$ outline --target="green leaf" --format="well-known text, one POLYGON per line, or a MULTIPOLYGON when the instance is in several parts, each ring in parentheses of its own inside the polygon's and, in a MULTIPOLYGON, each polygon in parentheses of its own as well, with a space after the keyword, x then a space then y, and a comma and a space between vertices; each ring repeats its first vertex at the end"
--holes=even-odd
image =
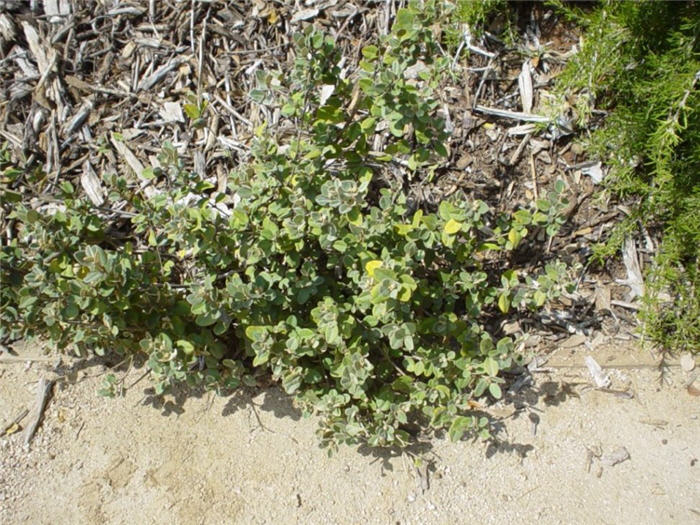
POLYGON ((449 153, 447 148, 445 144, 441 142, 435 142, 434 145, 435 151, 441 156, 445 158, 449 157, 449 153))
POLYGON ((157 238, 154 230, 149 230, 148 237, 148 245, 152 247, 156 247, 157 245, 157 238))
POLYGON ((369 45, 362 48, 362 54, 365 59, 369 61, 372 61, 377 58, 378 53, 378 49, 377 46, 373 45, 369 45))
POLYGON ((249 325, 245 330, 246 335, 250 340, 255 342, 259 342, 265 339, 267 332, 266 326, 261 326, 249 325))
POLYGON ((93 285, 103 280, 105 276, 102 272, 98 271, 90 271, 82 280, 87 284, 93 285))
POLYGON ((498 362, 490 356, 484 360, 483 365, 484 369, 488 375, 493 377, 497 375, 499 370, 498 362))
POLYGON ((532 219, 532 215, 529 211, 521 209, 514 212, 513 217, 519 224, 524 225, 529 225, 532 219))
POLYGON ((274 223, 267 217, 264 217, 262 224, 262 231, 261 233, 262 237, 268 240, 274 240, 278 234, 279 230, 278 226, 274 223))
POLYGON ((502 396, 502 392, 500 386, 496 383, 491 383, 489 386, 489 391, 492 396, 497 399, 500 399, 502 396))
POLYGON ((22 194, 18 192, 7 189, 3 189, 0 194, 2 197, 0 200, 6 202, 10 203, 14 203, 21 202, 22 198, 22 194))
POLYGON ((253 361, 253 366, 258 367, 268 362, 270 356, 269 350, 265 349, 261 351, 257 351, 253 361))
POLYGON ((282 385, 284 389, 287 394, 293 394, 298 390, 302 383, 302 374, 300 370, 295 370, 290 373, 283 376, 282 381, 282 385))
POLYGON ((519 231, 518 232, 515 228, 511 228, 508 234, 508 239, 510 242, 513 249, 516 248, 522 238, 519 231))
POLYGON ((345 117, 344 112, 340 108, 329 105, 325 105, 318 109, 316 113, 316 117, 319 121, 323 122, 327 122, 335 124, 341 123, 345 121, 345 117))
POLYGON ((29 308, 33 305, 38 301, 38 297, 34 295, 30 296, 23 296, 20 300, 18 305, 20 309, 25 309, 29 308))
POLYGON ((64 308, 62 312, 68 319, 72 319, 78 316, 80 312, 80 310, 77 305, 73 302, 71 302, 64 308))
POLYGON ((261 104, 263 103, 267 95, 267 90, 261 89, 252 89, 249 94, 249 97, 255 102, 261 104))
POLYGON ((465 416, 457 416, 453 421, 448 431, 448 435, 450 440, 454 442, 459 441, 463 436, 466 430, 468 430, 472 425, 472 418, 465 416))
POLYGON ((412 29, 415 22, 415 12, 411 9, 406 8, 402 8, 397 11, 392 31, 396 31, 412 29))
POLYGON ((499 354, 510 354, 513 348, 513 341, 508 337, 504 337, 499 340, 496 348, 499 354))
POLYGON ((373 117, 367 117, 360 122, 361 131, 366 134, 373 132, 375 128, 377 123, 377 119, 373 117))
POLYGON ((473 392, 473 396, 477 398, 483 395, 489 384, 489 383, 485 378, 481 377, 477 382, 477 384, 473 392))
POLYGON ((320 148, 312 148, 304 157, 305 160, 312 160, 321 156, 322 152, 320 148))
POLYGON ((194 345, 190 342, 186 340, 176 340, 176 346, 177 346, 182 349, 185 354, 189 355, 193 353, 195 349, 194 345))

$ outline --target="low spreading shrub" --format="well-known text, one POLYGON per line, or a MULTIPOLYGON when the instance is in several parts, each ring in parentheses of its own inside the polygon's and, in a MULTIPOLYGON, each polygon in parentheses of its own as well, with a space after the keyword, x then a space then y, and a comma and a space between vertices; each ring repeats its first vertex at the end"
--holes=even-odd
MULTIPOLYGON (((488 420, 473 413, 473 400, 484 395, 502 397, 500 372, 521 362, 512 337, 496 337, 498 320, 509 311, 538 308, 560 294, 566 271, 561 263, 549 263, 538 276, 508 266, 508 256, 535 231, 553 235, 558 227, 558 213, 565 204, 561 181, 550 196, 508 215, 495 214, 484 201, 453 197, 433 206, 417 199, 411 188, 430 179, 438 162, 448 153, 448 138, 433 94, 444 66, 429 26, 429 10, 400 9, 390 35, 363 49, 358 74, 345 75, 334 40, 311 29, 297 36, 295 71, 289 78, 274 72, 261 73, 251 97, 281 115, 278 127, 258 129, 252 160, 229 174, 226 190, 186 170, 173 147, 165 145, 157 166, 144 172, 157 191, 147 198, 145 189, 127 177, 104 174, 108 202, 97 208, 69 182, 60 183, 60 193, 50 200, 32 193, 14 193, 10 186, 21 179, 26 188, 39 188, 47 182, 42 172, 25 173, 3 165, 3 203, 14 200, 9 216, 15 235, 2 249, 1 337, 45 336, 63 351, 145 357, 158 394, 178 382, 224 389, 257 385, 262 377, 273 377, 306 411, 320 416, 320 435, 323 445, 364 442, 372 446, 407 445, 416 425, 447 430, 454 440, 471 430, 488 436, 488 420)), ((113 393, 115 382, 109 379, 104 393, 113 393)))

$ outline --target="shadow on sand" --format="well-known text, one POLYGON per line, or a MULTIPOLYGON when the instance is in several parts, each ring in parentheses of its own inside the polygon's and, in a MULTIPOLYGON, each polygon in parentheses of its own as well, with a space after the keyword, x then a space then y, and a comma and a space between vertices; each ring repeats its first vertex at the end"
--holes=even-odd
MULTIPOLYGON (((488 407, 470 413, 478 417, 487 417, 491 434, 485 453, 487 458, 499 454, 514 454, 524 459, 534 449, 533 445, 516 442, 509 437, 506 428, 508 419, 528 418, 534 429, 540 421, 540 407, 560 405, 572 397, 579 397, 569 383, 546 379, 538 381, 526 369, 519 375, 512 375, 509 380, 504 398, 499 406, 510 412, 507 417, 496 417, 488 407)), ((211 393, 203 387, 193 388, 183 384, 176 384, 165 394, 157 394, 152 386, 143 385, 142 380, 147 381, 148 370, 144 361, 127 363, 117 362, 117 358, 106 356, 75 360, 67 364, 62 361, 53 366, 54 373, 65 380, 59 382, 60 388, 69 388, 71 383, 81 380, 79 372, 85 372, 82 378, 113 374, 121 378, 122 393, 127 389, 142 388, 143 396, 139 404, 158 410, 163 417, 179 416, 185 412, 188 400, 203 398, 211 393), (98 368, 102 370, 92 374, 98 368)), ((288 395, 278 386, 274 384, 265 388, 242 387, 234 391, 220 393, 227 400, 220 414, 225 417, 251 407, 262 429, 267 431, 259 416, 259 411, 271 414, 277 418, 290 418, 297 422, 303 414, 294 404, 293 397, 288 395)), ((393 471, 392 460, 403 455, 427 459, 426 475, 433 469, 437 457, 434 451, 434 437, 444 437, 444 432, 427 432, 426 427, 415 423, 410 429, 413 441, 408 447, 371 447, 365 444, 358 445, 356 450, 361 454, 382 462, 383 469, 393 471)), ((462 440, 475 442, 480 438, 473 434, 468 434, 462 440)))

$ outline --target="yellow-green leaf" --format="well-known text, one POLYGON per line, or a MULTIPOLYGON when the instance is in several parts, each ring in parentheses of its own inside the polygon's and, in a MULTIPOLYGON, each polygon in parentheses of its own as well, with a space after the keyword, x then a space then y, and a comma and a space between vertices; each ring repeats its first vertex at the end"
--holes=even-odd
POLYGON ((510 307, 508 295, 504 293, 499 296, 498 302, 498 306, 501 311, 501 312, 506 313, 509 311, 509 305, 510 307))
POLYGON ((411 232, 414 228, 412 224, 396 224, 395 227, 398 234, 404 236, 411 232))
POLYGON ((420 209, 415 212, 415 213, 413 217, 412 224, 413 227, 415 228, 419 226, 423 216, 423 211, 420 209))
POLYGON ((517 246, 521 239, 521 236, 519 232, 514 228, 509 231, 508 238, 514 248, 517 246))
POLYGON ((368 262, 367 262, 365 266, 367 272, 372 278, 374 275, 374 273, 376 269, 381 267, 382 265, 382 261, 380 260, 372 260, 368 262))
POLYGON ((450 234, 454 234, 460 230, 462 226, 462 224, 454 219, 451 219, 445 224, 444 229, 445 233, 450 234))
POLYGON ((539 307, 543 306, 547 298, 545 294, 540 290, 536 290, 534 294, 534 298, 537 306, 539 307))

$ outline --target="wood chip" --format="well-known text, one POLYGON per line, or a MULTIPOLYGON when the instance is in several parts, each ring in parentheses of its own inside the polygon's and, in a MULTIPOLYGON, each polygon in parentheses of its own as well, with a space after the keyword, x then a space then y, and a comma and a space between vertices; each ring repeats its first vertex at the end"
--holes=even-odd
POLYGON ((60 23, 64 21, 64 18, 71 14, 71 6, 68 0, 43 0, 44 12, 47 16, 50 23, 60 23))
POLYGON ((182 109, 180 103, 174 102, 165 102, 159 112, 160 116, 168 123, 175 122, 185 122, 185 120, 182 109))
POLYGON ((529 59, 523 62, 522 68, 518 78, 518 84, 523 112, 528 114, 532 112, 533 98, 533 87, 529 59))
POLYGON ((149 90, 162 80, 163 80, 166 75, 175 70, 186 60, 182 57, 178 57, 172 59, 166 64, 157 69, 154 73, 142 80, 138 85, 136 91, 145 91, 149 90))
POLYGON ((618 283, 626 285, 630 288, 629 297, 629 301, 644 294, 644 284, 635 243, 633 239, 627 237, 623 244, 622 254, 623 256, 623 262, 627 271, 627 278, 623 280, 617 280, 618 283))
POLYGON ((81 186, 82 186, 91 202, 96 206, 102 206, 105 200, 104 192, 101 183, 89 161, 86 160, 83 164, 83 172, 80 178, 81 186))
POLYGON ((687 386, 687 393, 693 396, 700 396, 700 388, 697 387, 693 384, 691 384, 687 386))
POLYGON ((597 388, 607 388, 611 385, 611 380, 609 376, 603 372, 603 370, 600 366, 595 360, 592 356, 586 356, 584 361, 592 377, 597 388))
POLYGON ((55 58, 56 54, 54 49, 50 47, 46 48, 41 44, 39 35, 35 27, 30 23, 25 21, 22 24, 23 29, 26 40, 39 68, 40 75, 43 75, 48 72, 55 62, 55 58))
POLYGON ((585 167, 581 169, 581 173, 585 175, 589 176, 594 184, 600 184, 604 178, 604 174, 602 168, 602 162, 596 162, 595 164, 585 167))
POLYGON ((296 12, 291 18, 290 23, 296 23, 302 21, 309 20, 316 17, 319 13, 319 9, 313 8, 303 9, 296 12))
POLYGON ((0 13, 0 48, 3 48, 10 43, 15 41, 17 33, 17 28, 13 21, 8 15, 4 13, 0 13))
POLYGON ((595 288, 595 306, 597 311, 601 311, 610 310, 611 302, 611 292, 609 287, 602 284, 598 282, 595 288))
POLYGON ((575 348, 585 343, 589 339, 585 335, 581 334, 574 334, 567 339, 567 340, 560 344, 560 348, 568 349, 575 348))
POLYGON ((497 117, 528 122, 538 122, 542 123, 549 122, 550 118, 543 116, 507 110, 492 108, 480 105, 475 105, 474 111, 497 117))
POLYGON ((133 153, 122 141, 112 136, 111 139, 111 143, 133 172, 136 175, 140 178, 145 168, 138 158, 133 153))

